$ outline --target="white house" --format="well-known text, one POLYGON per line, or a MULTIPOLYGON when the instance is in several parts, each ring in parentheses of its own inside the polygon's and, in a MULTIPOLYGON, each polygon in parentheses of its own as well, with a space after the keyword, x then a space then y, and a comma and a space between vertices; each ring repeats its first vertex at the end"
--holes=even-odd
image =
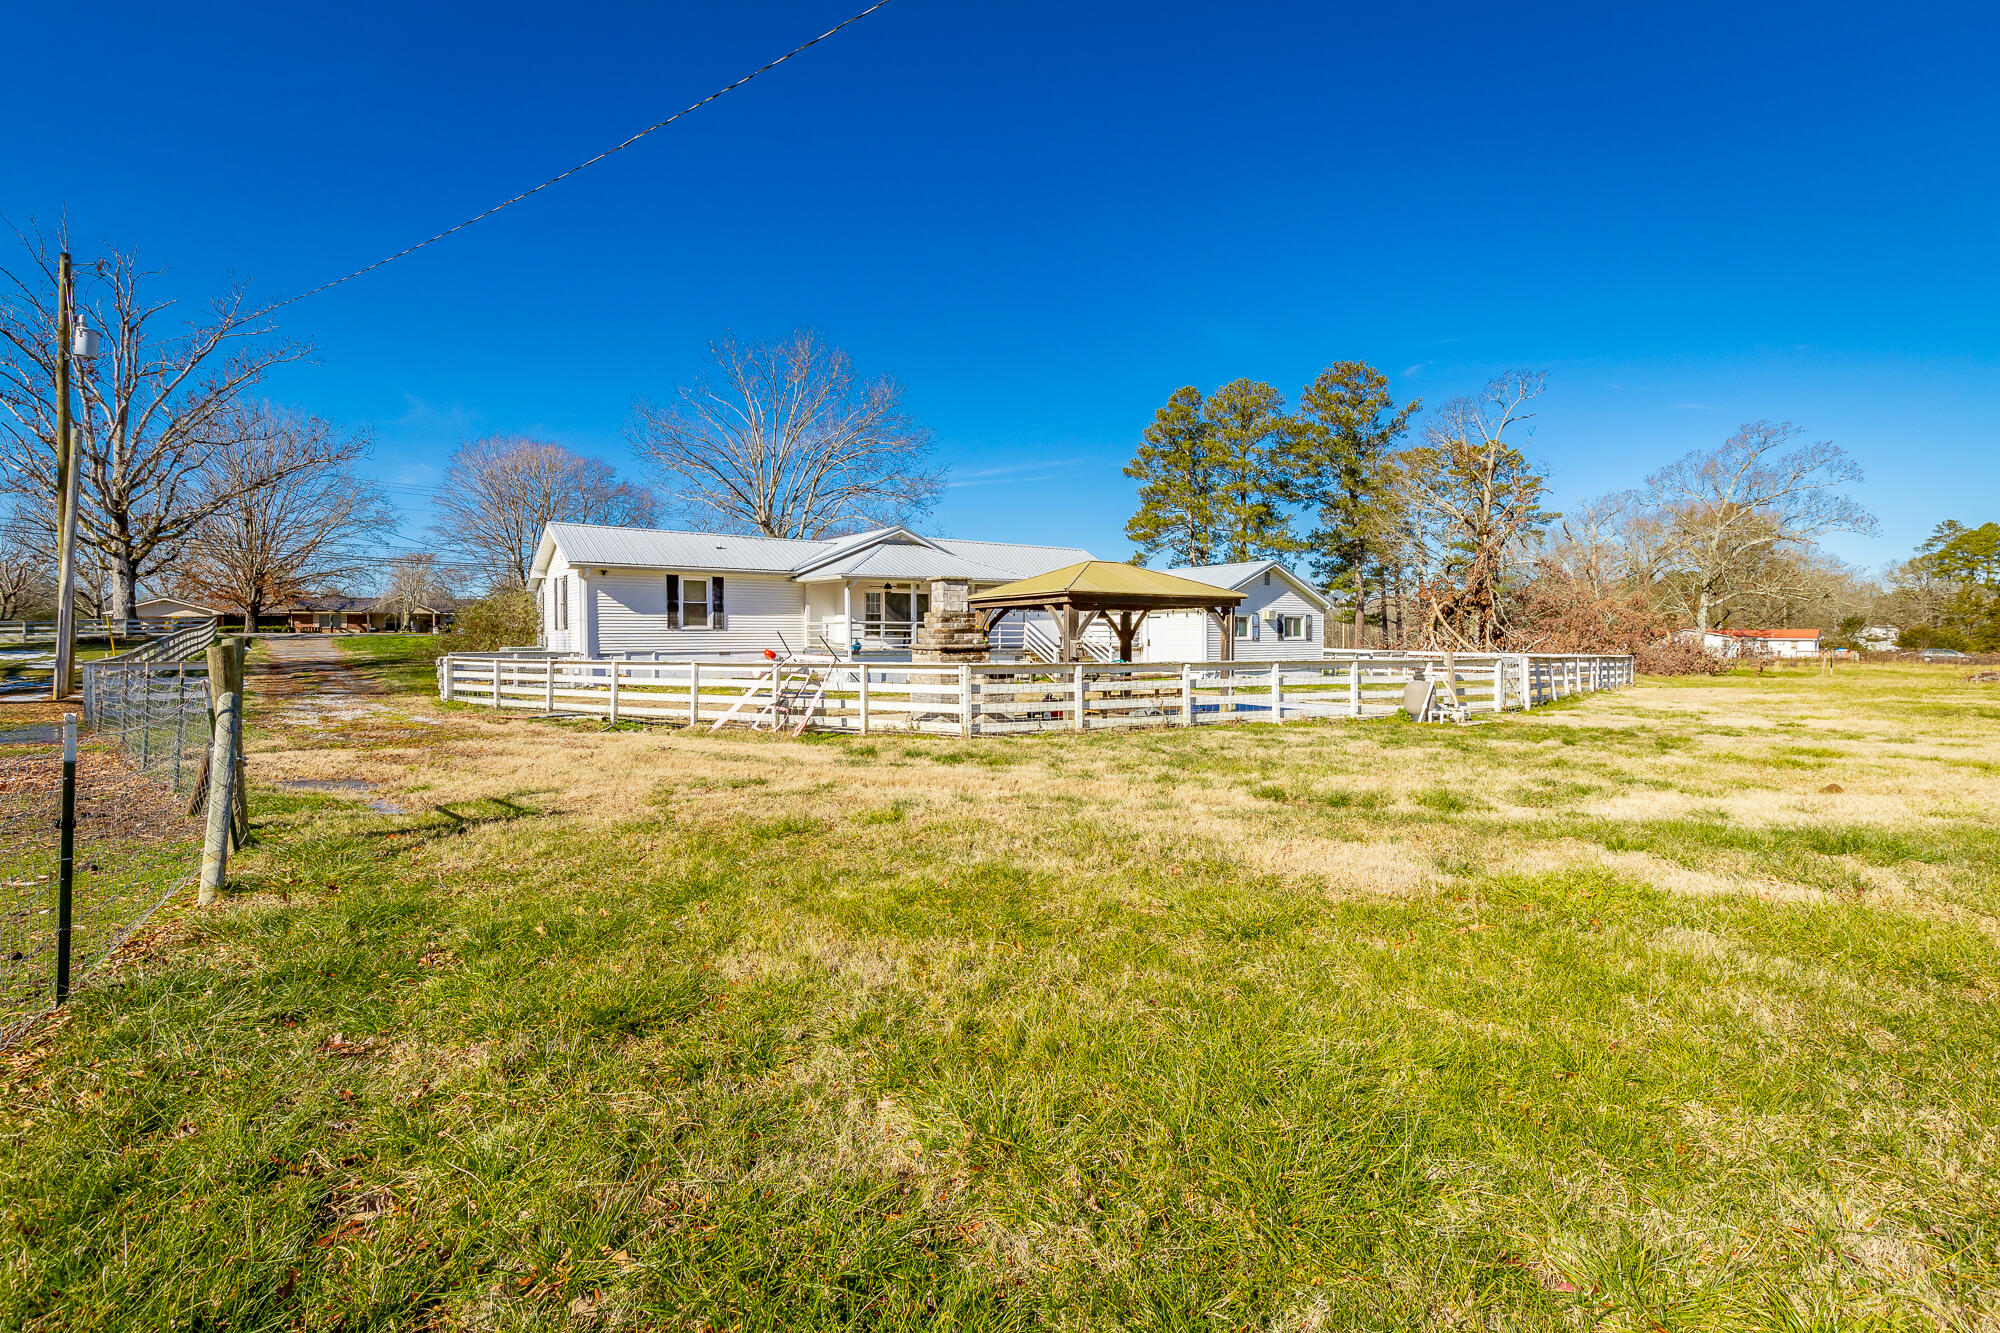
MULTIPOLYGON (((1324 657, 1324 635, 1329 599, 1275 559, 1208 566, 1175 568, 1165 572, 1246 595, 1236 612, 1234 653, 1241 660, 1318 659, 1324 657)), ((1221 657, 1221 630, 1210 617, 1197 611, 1149 615, 1141 628, 1141 661, 1211 661, 1221 657)))
POLYGON ((913 630, 928 609, 929 583, 941 579, 963 580, 980 590, 1094 558, 1085 549, 923 537, 894 527, 823 541, 557 523, 544 529, 528 582, 541 607, 541 642, 549 650, 591 656, 639 655, 689 659, 760 657, 766 649, 893 657, 906 654, 913 630))
POLYGON ((1706 632, 1703 637, 1704 649, 1724 655, 1763 654, 1785 658, 1818 656, 1822 631, 1808 628, 1779 628, 1754 630, 1716 630, 1706 632))

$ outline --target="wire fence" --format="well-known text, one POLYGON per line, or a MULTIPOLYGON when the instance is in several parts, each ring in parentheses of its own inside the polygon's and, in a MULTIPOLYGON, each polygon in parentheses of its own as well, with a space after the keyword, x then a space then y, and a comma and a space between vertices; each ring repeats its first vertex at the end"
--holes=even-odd
MULTIPOLYGON (((59 973, 73 985, 87 977, 166 902, 195 884, 201 856, 201 828, 171 780, 172 769, 156 756, 149 771, 130 763, 118 738, 78 746, 69 793, 73 815, 67 915, 64 901, 63 846, 66 767, 61 743, 0 744, 0 1049, 12 1044, 59 1001, 59 973), (67 969, 61 968, 67 916, 67 969)), ((182 761, 183 780, 192 783, 193 766, 182 761)))
POLYGON ((191 791, 203 772, 203 759, 210 745, 210 696, 206 663, 198 661, 118 661, 92 664, 86 675, 86 713, 97 741, 115 747, 130 767, 177 792, 191 791))

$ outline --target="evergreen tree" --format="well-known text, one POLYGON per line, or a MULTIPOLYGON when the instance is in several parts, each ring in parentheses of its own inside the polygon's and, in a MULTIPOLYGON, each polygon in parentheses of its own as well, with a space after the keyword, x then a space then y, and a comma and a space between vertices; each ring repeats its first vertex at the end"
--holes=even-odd
POLYGON ((1140 448, 1124 474, 1143 483, 1139 489, 1140 510, 1126 524, 1126 535, 1139 546, 1134 562, 1141 562, 1165 550, 1177 565, 1214 564, 1218 541, 1215 501, 1216 474, 1211 427, 1204 415, 1204 397, 1192 386, 1177 389, 1146 430, 1140 448))
POLYGON ((1307 547, 1314 552, 1312 571, 1326 586, 1352 582, 1357 647, 1363 621, 1366 570, 1385 561, 1397 521, 1394 448, 1422 403, 1416 399, 1398 409, 1389 391, 1387 376, 1362 361, 1340 361, 1323 370, 1303 392, 1282 462, 1287 498, 1314 509, 1318 526, 1307 538, 1307 547))
POLYGON ((1238 379, 1219 387, 1204 403, 1216 483, 1213 500, 1215 524, 1224 561, 1241 562, 1301 549, 1283 507, 1287 492, 1280 462, 1288 445, 1290 428, 1283 395, 1267 383, 1238 379))

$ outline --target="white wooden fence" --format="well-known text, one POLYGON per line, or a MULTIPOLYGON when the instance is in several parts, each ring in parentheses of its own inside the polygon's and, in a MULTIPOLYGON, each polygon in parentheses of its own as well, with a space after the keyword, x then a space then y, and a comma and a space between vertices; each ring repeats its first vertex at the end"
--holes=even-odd
MULTIPOLYGON (((1045 665, 1029 663, 954 665, 851 663, 773 670, 770 664, 599 659, 504 653, 446 655, 436 665, 442 700, 536 712, 698 725, 726 722, 853 732, 909 731, 968 736, 1042 731, 1383 716, 1402 708, 1405 684, 1417 679, 1443 680, 1448 672, 1440 654, 1347 654, 1316 661, 1045 665)), ((1474 713, 1526 708, 1576 694, 1631 684, 1634 668, 1630 656, 1454 653, 1450 669, 1460 705, 1474 713)))

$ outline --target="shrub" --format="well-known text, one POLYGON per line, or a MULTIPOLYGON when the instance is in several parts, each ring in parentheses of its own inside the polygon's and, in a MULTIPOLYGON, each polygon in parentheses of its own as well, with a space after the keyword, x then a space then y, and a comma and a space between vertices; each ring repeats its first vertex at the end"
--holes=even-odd
POLYGON ((438 655, 450 652, 484 652, 506 647, 534 645, 537 641, 539 625, 538 610, 535 600, 526 589, 503 589, 460 606, 450 629, 438 638, 438 655))
POLYGON ((1733 664, 1729 657, 1710 651, 1699 641, 1687 637, 1674 636, 1652 642, 1635 645, 1632 651, 1637 672, 1644 675, 1669 676, 1702 674, 1719 675, 1728 672, 1733 664))

